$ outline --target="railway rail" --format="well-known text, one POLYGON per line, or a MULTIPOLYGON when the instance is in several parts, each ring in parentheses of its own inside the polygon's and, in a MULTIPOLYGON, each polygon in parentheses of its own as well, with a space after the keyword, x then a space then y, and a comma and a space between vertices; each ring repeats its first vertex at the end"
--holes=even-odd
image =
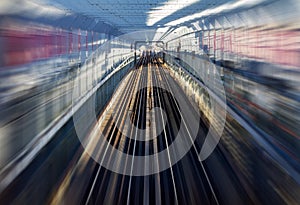
MULTIPOLYGON (((160 173, 146 176, 133 176, 134 160, 129 165, 127 161, 118 163, 124 163, 131 171, 131 175, 121 175, 113 173, 109 170, 99 165, 95 174, 90 183, 90 187, 83 202, 85 204, 96 204, 104 201, 111 204, 179 204, 220 204, 204 165, 198 159, 198 149, 193 145, 193 151, 188 153, 184 162, 172 166, 171 157, 172 153, 167 147, 175 140, 181 121, 184 126, 186 140, 192 140, 187 122, 182 116, 180 108, 172 91, 172 86, 177 86, 173 78, 168 73, 168 69, 157 59, 151 56, 147 56, 140 59, 136 68, 130 72, 112 99, 112 103, 99 119, 99 123, 100 129, 108 142, 117 149, 133 157, 138 156, 144 156, 162 151, 167 148, 168 157, 166 163, 168 163, 170 168, 160 173), (145 139, 141 139, 141 135, 137 134, 138 130, 127 124, 126 116, 130 116, 130 120, 137 128, 145 130, 145 139), (158 112, 151 112, 154 107, 163 108, 158 112)), ((99 156, 101 156, 101 164, 104 160, 113 161, 113 153, 106 147, 99 147, 96 142, 94 148, 99 150, 99 156)), ((145 166, 149 166, 149 162, 145 161, 145 166)), ((159 160, 156 165, 159 166, 159 160)))

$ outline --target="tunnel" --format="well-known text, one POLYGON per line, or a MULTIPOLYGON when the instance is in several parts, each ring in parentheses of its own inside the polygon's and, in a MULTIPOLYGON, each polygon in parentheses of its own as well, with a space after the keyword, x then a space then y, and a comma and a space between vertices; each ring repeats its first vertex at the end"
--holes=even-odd
POLYGON ((296 205, 300 202, 300 0, 25 0, 1 0, 0 5, 0 204, 61 205, 125 204, 130 205, 270 205, 296 205))

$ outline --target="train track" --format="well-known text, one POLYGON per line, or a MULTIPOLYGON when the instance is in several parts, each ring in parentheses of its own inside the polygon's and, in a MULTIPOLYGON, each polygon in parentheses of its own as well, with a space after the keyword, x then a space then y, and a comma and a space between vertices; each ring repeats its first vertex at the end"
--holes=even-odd
MULTIPOLYGON (((163 66, 159 60, 153 57, 147 56, 140 59, 135 69, 128 74, 113 97, 111 102, 99 120, 100 129, 109 144, 126 154, 131 155, 133 159, 130 164, 127 160, 117 162, 120 169, 123 168, 131 170, 129 175, 117 174, 101 166, 97 166, 94 176, 91 181, 86 196, 82 202, 84 204, 98 204, 104 202, 110 204, 212 204, 219 204, 218 198, 213 188, 212 183, 202 162, 198 160, 198 149, 194 144, 192 150, 177 164, 173 165, 171 156, 175 154, 169 150, 169 145, 175 140, 180 124, 184 125, 186 140, 193 140, 189 131, 188 121, 182 117, 181 110, 172 92, 172 87, 175 86, 175 82, 168 73, 167 69, 163 66), (168 163, 169 169, 156 174, 145 176, 134 176, 133 172, 136 168, 134 162, 135 156, 144 156, 162 151, 167 148, 167 159, 165 163, 168 163), (136 127, 145 131, 145 139, 141 138, 136 127), (126 116, 130 116, 130 121, 135 126, 129 126, 126 116), (159 112, 152 112, 154 107, 160 107, 159 112)), ((100 142, 94 144, 93 149, 99 150, 98 156, 101 165, 104 161, 114 161, 113 154, 107 147, 101 147, 100 142)), ((149 162, 145 161, 144 166, 149 166, 149 162)), ((160 166, 159 160, 155 163, 160 166)))

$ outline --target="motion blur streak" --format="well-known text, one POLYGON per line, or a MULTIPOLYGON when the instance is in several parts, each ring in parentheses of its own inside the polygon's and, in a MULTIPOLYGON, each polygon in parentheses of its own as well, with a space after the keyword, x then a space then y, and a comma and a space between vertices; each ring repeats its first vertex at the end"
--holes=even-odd
POLYGON ((159 0, 1 0, 0 5, 0 204, 182 204, 299 204, 300 199, 300 0, 191 0, 187 1, 159 0), (219 126, 223 132, 217 146, 207 159, 201 160, 200 153, 210 129, 215 137, 219 126), (162 153, 165 149, 167 156, 150 161, 136 161, 142 157, 162 153), (170 148, 176 141, 181 123, 184 124, 182 144, 170 148), (92 102, 97 122, 91 122, 88 108, 82 106, 92 102), (128 121, 144 131, 144 139, 133 127, 128 125, 128 121), (199 116, 199 130, 193 130, 191 124, 199 116), (177 94, 189 109, 186 114, 180 105, 177 94), (178 151, 188 147, 188 151, 182 158, 178 159, 178 151), (226 122, 224 126, 216 119, 220 116, 226 116, 226 122), (111 151, 109 145, 127 157, 115 157, 117 151, 111 151), (79 122, 83 125, 79 131, 75 124, 79 122), (219 95, 223 90, 227 96, 219 95))

